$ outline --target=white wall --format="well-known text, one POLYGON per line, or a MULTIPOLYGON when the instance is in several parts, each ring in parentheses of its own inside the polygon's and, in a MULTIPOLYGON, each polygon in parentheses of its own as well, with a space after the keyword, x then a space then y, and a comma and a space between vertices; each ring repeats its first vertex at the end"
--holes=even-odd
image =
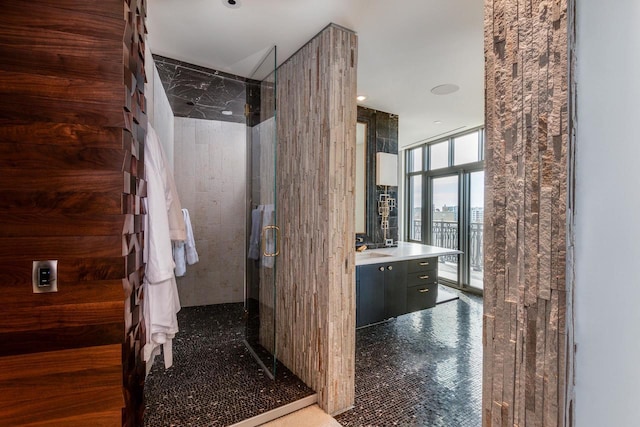
POLYGON ((175 165, 174 172, 178 191, 183 207, 189 210, 200 262, 188 267, 186 276, 178 278, 178 288, 182 307, 237 302, 244 300, 246 209, 246 127, 244 123, 236 123, 175 117, 175 165))
POLYGON ((576 247, 575 328, 577 349, 576 358, 576 427, 624 426, 640 425, 638 412, 640 403, 640 165, 640 24, 640 3, 636 0, 617 0, 613 2, 598 0, 578 0, 577 5, 577 57, 578 115, 576 197, 576 247))

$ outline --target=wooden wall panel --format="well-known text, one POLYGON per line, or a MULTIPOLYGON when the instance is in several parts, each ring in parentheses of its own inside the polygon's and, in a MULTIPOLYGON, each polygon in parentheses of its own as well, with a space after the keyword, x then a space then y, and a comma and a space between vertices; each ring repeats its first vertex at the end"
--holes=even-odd
POLYGON ((146 340, 144 325, 142 302, 144 297, 142 287, 144 268, 142 248, 144 243, 143 217, 145 213, 141 203, 146 194, 146 188, 144 180, 144 141, 146 133, 147 121, 144 91, 145 76, 146 0, 125 0, 124 62, 124 83, 126 88, 125 107, 125 129, 122 148, 125 152, 124 161, 121 166, 125 179, 125 183, 122 212, 126 216, 128 225, 122 232, 122 245, 125 256, 125 275, 123 279, 123 285, 125 293, 125 342, 123 348, 123 366, 124 392, 126 408, 123 414, 123 425, 134 427, 142 425, 144 412, 144 382, 146 371, 142 355, 142 349, 146 340))
POLYGON ((568 145, 568 38, 569 30, 567 0, 541 0, 530 2, 511 0, 485 0, 486 115, 486 144, 485 253, 483 414, 483 426, 568 426, 565 416, 570 385, 567 377, 568 351, 573 346, 567 339, 567 239, 568 145))
POLYGON ((4 320, 0 326, 0 390, 0 425, 97 425, 141 425, 142 416, 142 386, 144 367, 139 354, 143 337, 140 287, 142 270, 144 171, 141 166, 146 125, 144 94, 144 0, 38 0, 5 4, 0 37, 0 93, 4 102, 0 108, 0 224, 0 278, 4 320), (59 260, 58 293, 34 295, 31 288, 31 261, 55 259, 59 260))
POLYGON ((330 25, 279 68, 277 87, 278 168, 277 175, 278 200, 277 215, 282 231, 282 251, 278 261, 276 317, 278 358, 319 394, 319 406, 332 415, 348 409, 354 402, 355 312, 355 253, 354 249, 355 159, 357 36, 348 30, 330 25))

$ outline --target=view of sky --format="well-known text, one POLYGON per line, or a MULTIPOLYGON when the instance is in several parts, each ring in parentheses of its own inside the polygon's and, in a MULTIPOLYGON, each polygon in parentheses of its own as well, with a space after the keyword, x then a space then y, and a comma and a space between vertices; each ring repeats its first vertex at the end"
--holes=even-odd
MULTIPOLYGON (((441 209, 443 205, 450 206, 458 206, 458 175, 433 179, 433 199, 434 205, 437 209, 441 209)), ((470 174, 471 179, 470 186, 470 206, 473 208, 478 207, 482 208, 484 205, 484 171, 476 172, 470 174)), ((416 185, 413 189, 414 200, 417 201, 421 200, 421 193, 422 189, 420 185, 416 185)))

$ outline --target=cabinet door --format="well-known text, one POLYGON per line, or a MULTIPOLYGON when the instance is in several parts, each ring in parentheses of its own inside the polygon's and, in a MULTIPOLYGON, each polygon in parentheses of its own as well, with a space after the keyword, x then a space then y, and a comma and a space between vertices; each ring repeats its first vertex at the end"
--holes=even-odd
POLYGON ((357 266, 357 282, 359 282, 359 294, 357 298, 358 305, 357 307, 356 326, 362 326, 373 323, 379 322, 385 319, 385 288, 384 284, 385 278, 385 266, 381 264, 357 266))
POLYGON ((385 264, 385 316, 386 318, 399 316, 406 313, 407 303, 406 299, 407 295, 406 290, 407 268, 407 262, 404 261, 385 264))
POLYGON ((356 328, 362 325, 361 315, 362 317, 361 303, 360 299, 361 297, 360 285, 359 274, 359 267, 356 267, 356 328))

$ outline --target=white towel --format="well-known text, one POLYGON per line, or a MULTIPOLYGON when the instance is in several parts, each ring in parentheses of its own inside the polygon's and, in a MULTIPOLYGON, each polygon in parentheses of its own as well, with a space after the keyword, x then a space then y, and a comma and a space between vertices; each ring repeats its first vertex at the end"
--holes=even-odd
POLYGON ((254 260, 260 260, 260 237, 262 222, 262 216, 263 206, 260 206, 252 210, 252 225, 250 239, 249 243, 248 258, 254 260))
POLYGON ((184 218, 186 228, 187 238, 185 242, 186 261, 190 265, 197 263, 199 261, 199 257, 196 248, 193 230, 192 227, 188 210, 183 208, 182 211, 184 218))
POLYGON ((182 209, 182 213, 184 220, 186 232, 186 241, 173 242, 173 256, 175 263, 175 273, 176 277, 180 277, 186 275, 186 266, 187 264, 191 265, 196 263, 200 260, 196 249, 194 236, 189 213, 187 209, 182 209))
POLYGON ((173 249, 173 256, 175 264, 175 268, 174 272, 176 277, 183 277, 186 273, 186 266, 185 245, 185 241, 172 241, 173 249))
MULTIPOLYGON (((275 234, 275 230, 271 229, 265 235, 264 249, 266 253, 274 253, 276 249, 275 234)), ((275 225, 274 222, 274 205, 264 205, 263 222, 263 226, 275 225)), ((261 253, 262 257, 262 265, 266 268, 273 268, 275 263, 275 256, 268 257, 261 253)))

